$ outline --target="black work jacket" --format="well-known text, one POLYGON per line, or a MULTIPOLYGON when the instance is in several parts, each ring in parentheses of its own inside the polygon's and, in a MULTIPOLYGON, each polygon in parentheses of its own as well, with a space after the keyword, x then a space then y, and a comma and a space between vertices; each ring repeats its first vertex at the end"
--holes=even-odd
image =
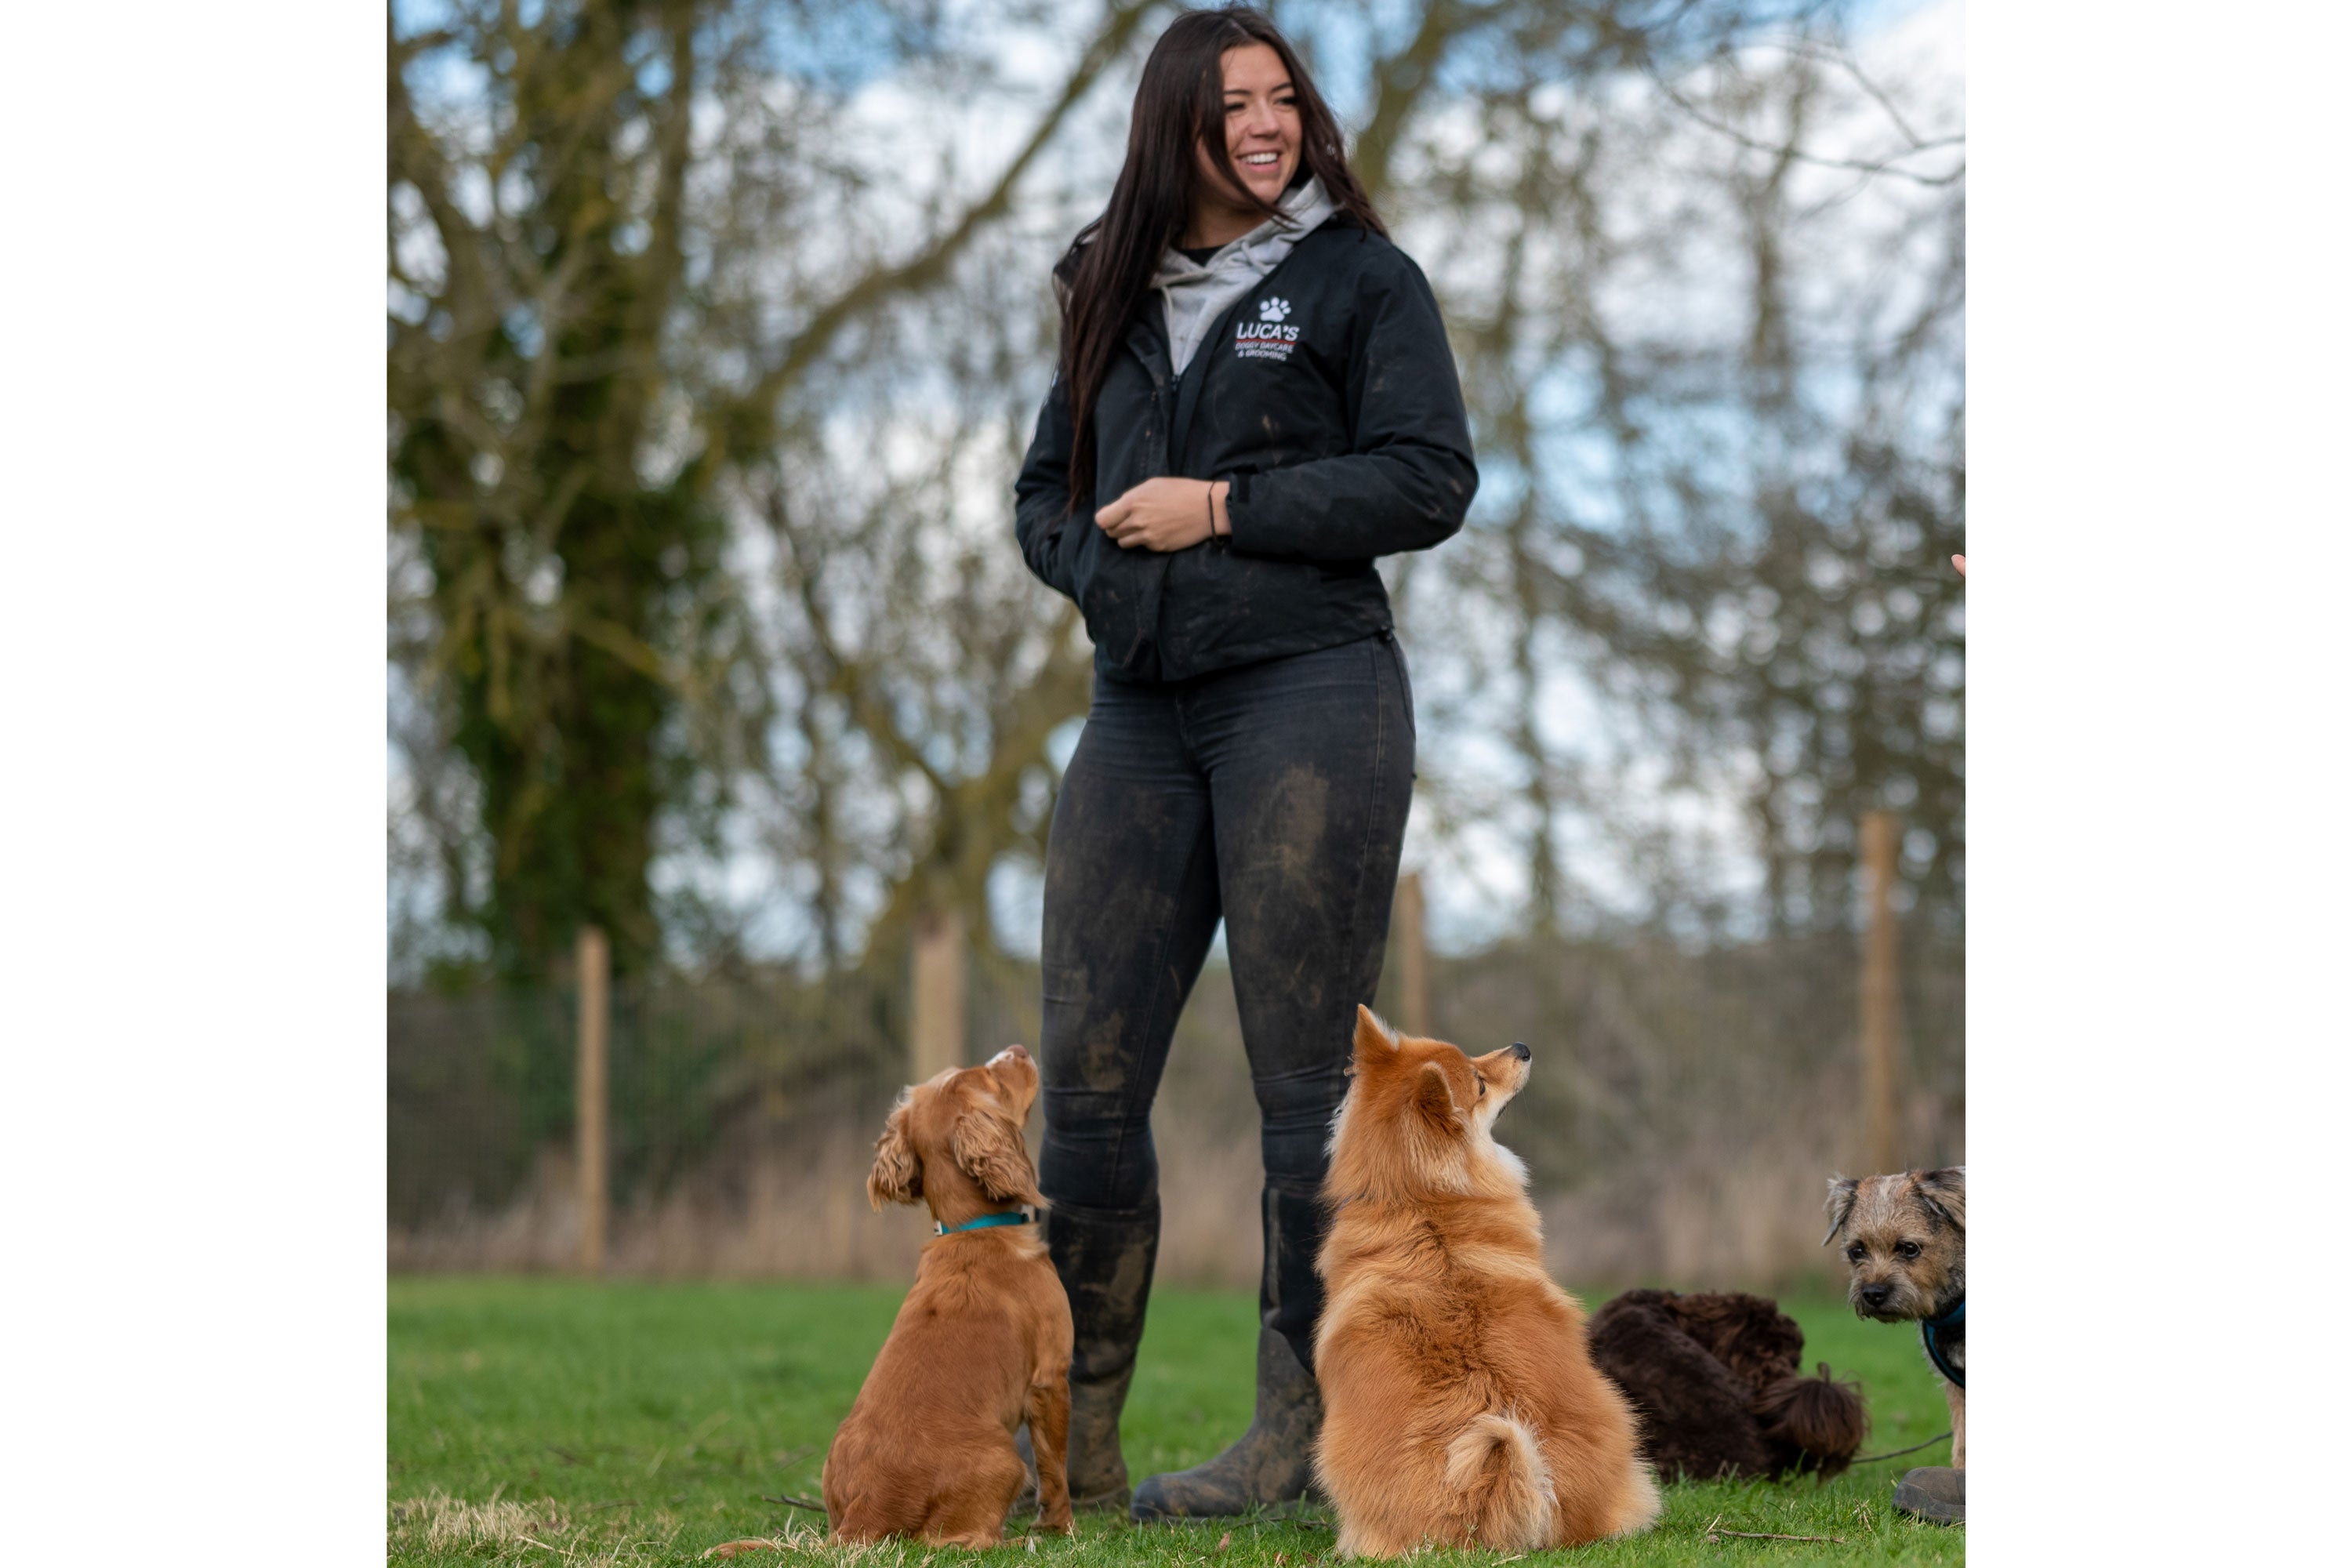
POLYGON ((1032 572, 1080 605, 1102 675, 1159 682, 1344 643, 1391 629, 1391 607, 1374 558, 1440 543, 1460 529, 1477 484, 1466 416, 1437 301, 1416 264, 1387 240, 1339 217, 1308 234, 1212 329, 1181 378, 1173 374, 1161 301, 1153 293, 1109 369, 1097 404, 1097 493, 1072 510, 1066 477, 1075 436, 1062 379, 1050 388, 1016 486, 1016 534, 1032 572), (1229 480, 1230 533, 1171 553, 1122 549, 1094 525, 1094 511, 1142 480, 1160 475, 1229 480))

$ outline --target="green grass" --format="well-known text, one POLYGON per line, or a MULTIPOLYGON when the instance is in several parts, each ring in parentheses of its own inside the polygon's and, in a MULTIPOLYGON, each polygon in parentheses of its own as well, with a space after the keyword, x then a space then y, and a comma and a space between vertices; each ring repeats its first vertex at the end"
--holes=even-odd
MULTIPOLYGON (((389 1287, 388 1560, 394 1563, 692 1563, 710 1545, 747 1537, 782 1537, 793 1553, 887 1568, 974 1555, 911 1546, 835 1552, 821 1546, 824 1521, 762 1499, 814 1496, 824 1447, 887 1332, 900 1295, 894 1288, 574 1282, 549 1279, 399 1279, 389 1287)), ((1891 1484, 1910 1464, 1948 1462, 1948 1444, 1915 1455, 1863 1467, 1832 1482, 1673 1484, 1661 1526, 1638 1540, 1543 1556, 1585 1563, 1674 1564, 1731 1561, 1959 1563, 1963 1533, 1892 1516, 1891 1484), (1843 1538, 1844 1545, 1706 1538, 1708 1529, 1843 1538)), ((1162 1290, 1156 1295, 1122 1433, 1129 1468, 1137 1477, 1208 1458, 1248 1423, 1255 1305, 1244 1297, 1162 1290)), ((1808 1335, 1808 1357, 1863 1380, 1874 1425, 1865 1453, 1902 1447, 1946 1429, 1941 1392, 1907 1330, 1858 1322, 1839 1300, 1782 1298, 1808 1335)), ((1035 1538, 1034 1559, 1073 1568, 1148 1563, 1225 1568, 1310 1568, 1331 1556, 1331 1531, 1297 1523, 1130 1529, 1122 1521, 1083 1517, 1076 1539, 1035 1538)), ((1004 1551, 1030 1554, 1019 1534, 1004 1551)))

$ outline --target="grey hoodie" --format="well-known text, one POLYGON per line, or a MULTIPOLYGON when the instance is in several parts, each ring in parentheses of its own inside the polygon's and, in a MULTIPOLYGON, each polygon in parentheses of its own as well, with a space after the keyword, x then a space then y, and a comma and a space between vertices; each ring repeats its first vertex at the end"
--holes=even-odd
POLYGON ((1150 285, 1163 294, 1173 370, 1181 376, 1212 326, 1232 304, 1270 273, 1302 237, 1321 225, 1338 210, 1317 177, 1310 175, 1306 183, 1286 194, 1276 206, 1289 222, 1271 219, 1217 251, 1206 263, 1196 262, 1172 248, 1164 254, 1150 285))

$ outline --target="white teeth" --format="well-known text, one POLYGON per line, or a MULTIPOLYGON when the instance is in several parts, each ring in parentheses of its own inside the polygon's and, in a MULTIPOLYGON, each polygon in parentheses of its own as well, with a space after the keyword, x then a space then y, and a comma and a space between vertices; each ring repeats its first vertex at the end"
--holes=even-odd
POLYGON ((1278 162, 1278 154, 1274 153, 1246 155, 1243 161, 1247 163, 1257 164, 1271 164, 1278 162))

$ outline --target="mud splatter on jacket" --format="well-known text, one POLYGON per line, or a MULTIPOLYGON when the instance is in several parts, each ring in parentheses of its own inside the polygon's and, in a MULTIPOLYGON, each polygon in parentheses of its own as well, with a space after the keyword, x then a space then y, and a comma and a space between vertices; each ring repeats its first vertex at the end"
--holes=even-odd
POLYGON ((1459 531, 1477 485, 1465 412, 1437 302, 1419 268, 1391 243, 1340 217, 1318 227, 1224 314, 1182 375, 1174 374, 1156 296, 1131 328, 1097 400, 1097 493, 1071 509, 1066 479, 1074 437, 1066 389, 1058 377, 1049 391, 1016 487, 1016 534, 1032 572, 1080 605, 1102 674, 1161 681, 1344 643, 1391 629, 1393 620, 1375 558, 1437 544, 1459 531), (1147 478, 1229 479, 1232 534, 1173 552, 1123 551, 1093 524, 1094 511, 1147 478))

